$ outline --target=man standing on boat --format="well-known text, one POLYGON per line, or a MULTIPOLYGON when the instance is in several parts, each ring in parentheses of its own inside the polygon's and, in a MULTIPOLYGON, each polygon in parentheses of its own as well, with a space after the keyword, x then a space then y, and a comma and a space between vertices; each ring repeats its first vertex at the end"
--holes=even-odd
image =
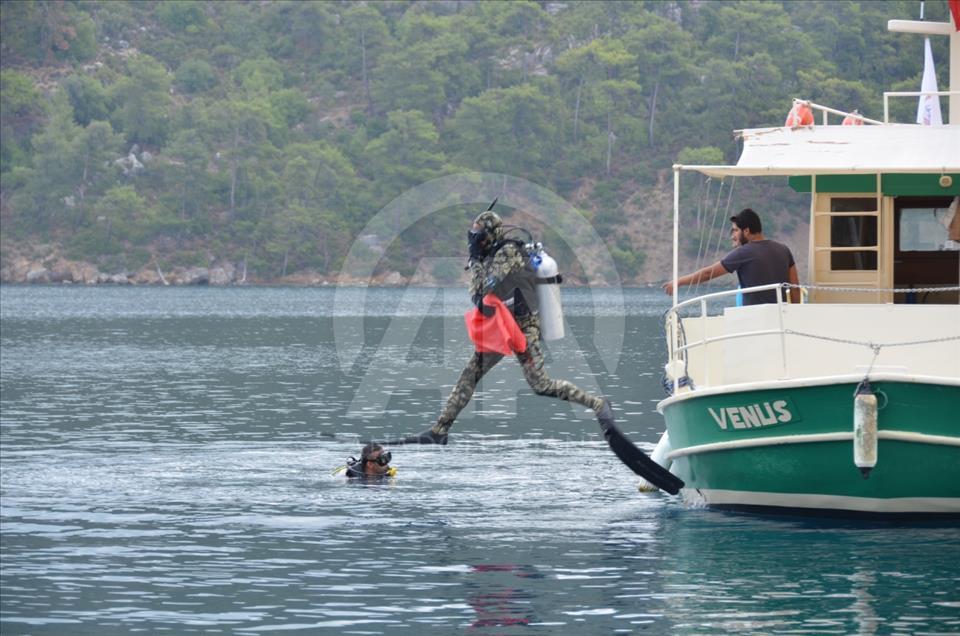
MULTIPOLYGON (((736 272, 742 289, 776 283, 788 283, 798 286, 799 280, 794 259, 788 247, 779 242, 764 238, 761 221, 756 212, 746 207, 730 219, 732 223, 731 232, 732 242, 738 246, 716 263, 681 277, 677 281, 678 287, 707 281, 726 274, 736 272)), ((772 289, 744 294, 743 305, 751 305, 777 302, 777 290, 772 289)), ((800 303, 800 289, 792 286, 789 290, 789 298, 792 303, 800 303)), ((673 280, 664 283, 663 288, 667 295, 673 296, 673 280)))

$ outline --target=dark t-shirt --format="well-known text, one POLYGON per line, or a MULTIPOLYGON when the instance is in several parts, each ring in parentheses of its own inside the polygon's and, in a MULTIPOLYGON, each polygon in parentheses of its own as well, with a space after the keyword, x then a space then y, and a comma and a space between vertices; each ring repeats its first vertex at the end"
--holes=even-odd
MULTIPOLYGON (((782 244, 772 240, 760 240, 747 243, 738 247, 725 256, 721 261, 722 266, 729 272, 736 272, 741 288, 777 283, 789 282, 789 270, 795 263, 789 248, 782 244)), ((744 305, 751 305, 767 303, 776 303, 776 289, 744 294, 744 305)))

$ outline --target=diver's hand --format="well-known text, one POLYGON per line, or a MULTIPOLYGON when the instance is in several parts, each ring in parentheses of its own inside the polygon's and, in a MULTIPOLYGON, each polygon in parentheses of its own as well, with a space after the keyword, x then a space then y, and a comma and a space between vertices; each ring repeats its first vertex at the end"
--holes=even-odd
POLYGON ((493 316, 495 312, 495 307, 486 305, 483 302, 483 296, 480 294, 475 294, 472 299, 474 304, 482 314, 484 316, 488 318, 493 316))

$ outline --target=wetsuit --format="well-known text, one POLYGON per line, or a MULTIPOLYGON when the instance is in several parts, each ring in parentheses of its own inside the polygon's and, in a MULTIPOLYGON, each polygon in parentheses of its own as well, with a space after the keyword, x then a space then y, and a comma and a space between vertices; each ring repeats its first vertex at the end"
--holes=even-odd
MULTIPOLYGON (((578 403, 599 412, 603 405, 602 399, 581 389, 569 381, 550 379, 545 370, 541 342, 540 321, 537 315, 536 274, 526 255, 517 243, 508 240, 500 243, 482 261, 473 263, 469 292, 475 303, 487 293, 493 293, 507 304, 511 304, 515 319, 526 337, 527 347, 523 353, 516 354, 526 381, 535 393, 578 403)), ((446 435, 458 415, 469 402, 480 379, 504 357, 500 353, 475 352, 463 370, 457 383, 452 390, 441 413, 431 431, 438 435, 446 435)))

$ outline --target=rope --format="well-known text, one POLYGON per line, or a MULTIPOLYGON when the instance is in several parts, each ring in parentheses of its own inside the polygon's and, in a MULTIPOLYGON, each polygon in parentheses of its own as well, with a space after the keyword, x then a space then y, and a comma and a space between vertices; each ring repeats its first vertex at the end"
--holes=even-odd
POLYGON ((859 386, 869 382, 869 376, 881 352, 884 347, 890 348, 894 347, 941 343, 956 340, 960 340, 960 336, 951 336, 920 340, 884 343, 879 343, 838 338, 816 334, 812 334, 788 329, 784 329, 784 334, 804 337, 832 342, 857 346, 865 346, 870 348, 873 352, 871 359, 863 378, 854 395, 859 391, 859 386))
MULTIPOLYGON (((701 212, 704 218, 706 211, 704 208, 703 203, 709 198, 710 188, 712 181, 712 177, 707 177, 705 181, 702 179, 698 187, 697 200, 697 218, 699 237, 699 241, 695 263, 698 269, 702 254, 705 254, 704 249, 704 237, 709 235, 704 231, 705 219, 701 217, 701 212), (706 192, 702 198, 700 196, 704 183, 706 186, 706 192)), ((707 240, 707 247, 709 250, 709 237, 707 240)))
POLYGON ((864 346, 872 349, 878 354, 881 348, 886 348, 930 344, 960 340, 960 335, 919 340, 895 342, 883 343, 876 343, 869 341, 863 341, 839 338, 797 331, 789 329, 783 329, 784 334, 805 337, 843 344, 859 346, 864 346))
POLYGON ((736 177, 732 177, 728 192, 728 197, 724 213, 720 220, 720 224, 717 230, 717 242, 715 250, 715 261, 720 261, 721 244, 725 236, 723 224, 731 217, 730 212, 732 204, 732 198, 734 189, 736 182, 736 177))
MULTIPOLYGON (((701 263, 701 256, 705 257, 709 251, 710 237, 714 230, 721 202, 725 179, 721 179, 718 186, 716 203, 713 207, 713 216, 710 225, 710 230, 706 235, 706 249, 701 252, 699 247, 697 257, 695 263, 696 269, 699 270, 703 266, 701 263)), ((701 281, 697 280, 693 285, 692 292, 694 296, 698 294, 701 281)), ((702 248, 704 234, 705 233, 701 232, 701 246, 702 248)))

